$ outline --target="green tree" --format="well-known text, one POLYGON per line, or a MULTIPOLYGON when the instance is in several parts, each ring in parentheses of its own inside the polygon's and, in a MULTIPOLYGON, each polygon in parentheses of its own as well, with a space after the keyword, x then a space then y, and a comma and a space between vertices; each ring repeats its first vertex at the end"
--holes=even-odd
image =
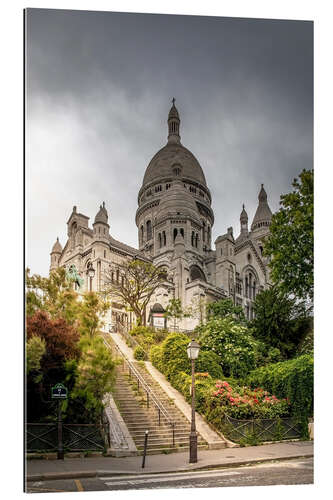
MULTIPOLYGON (((75 401, 84 401, 84 405, 89 414, 89 418, 94 418, 96 421, 100 416, 104 406, 103 400, 105 395, 110 392, 113 386, 115 374, 115 363, 112 357, 110 350, 105 346, 101 337, 91 337, 83 336, 80 341, 80 349, 81 353, 80 358, 77 363, 69 362, 67 364, 68 374, 74 370, 75 376, 75 383, 71 392, 69 404, 73 402, 75 408, 75 401)), ((69 408, 68 413, 74 410, 69 408)))
POLYGON ((214 318, 220 318, 231 317, 237 320, 237 321, 245 323, 245 318, 242 306, 236 306, 230 298, 222 299, 218 301, 207 304, 207 316, 209 319, 214 318))
POLYGON ((264 245, 264 254, 271 259, 269 264, 271 271, 271 279, 276 284, 287 294, 291 294, 301 300, 313 299, 313 266, 314 262, 313 223, 313 170, 303 170, 298 179, 294 179, 292 185, 294 189, 291 193, 280 196, 280 210, 273 215, 270 227, 270 234, 264 245))
POLYGON ((26 269, 26 311, 28 317, 33 315, 36 311, 41 310, 47 311, 52 318, 57 318, 61 317, 65 319, 67 323, 74 324, 77 319, 78 310, 79 306, 78 295, 73 288, 73 283, 66 276, 66 269, 59 267, 51 272, 49 277, 43 277, 39 275, 34 275, 30 276, 30 270, 26 269))
POLYGON ((41 360, 46 351, 46 344, 44 339, 34 334, 26 343, 26 371, 28 376, 31 372, 35 372, 35 380, 38 381, 40 380, 39 373, 41 369, 41 360))
POLYGON ((173 319, 174 326, 173 327, 175 331, 177 327, 177 321, 179 321, 183 319, 191 316, 191 312, 189 310, 185 309, 182 308, 182 304, 180 299, 177 299, 173 298, 171 299, 170 299, 168 304, 165 310, 164 316, 168 319, 173 319))
POLYGON ((93 292, 88 292, 83 295, 82 300, 78 309, 78 319, 79 323, 78 330, 82 335, 87 335, 91 338, 97 334, 102 325, 101 316, 106 313, 110 305, 108 301, 104 298, 98 294, 93 292))
POLYGON ((104 274, 104 290, 112 300, 118 300, 126 307, 134 312, 137 318, 137 325, 145 324, 145 310, 153 294, 160 285, 165 282, 167 278, 165 270, 154 266, 150 263, 138 259, 134 259, 112 267, 104 274))
POLYGON ((280 288, 274 286, 259 293, 255 298, 254 307, 255 316, 250 324, 253 330, 253 335, 266 344, 268 352, 269 347, 278 348, 285 359, 293 354, 300 340, 298 337, 299 330, 297 327, 297 316, 299 312, 295 299, 287 296, 280 288))

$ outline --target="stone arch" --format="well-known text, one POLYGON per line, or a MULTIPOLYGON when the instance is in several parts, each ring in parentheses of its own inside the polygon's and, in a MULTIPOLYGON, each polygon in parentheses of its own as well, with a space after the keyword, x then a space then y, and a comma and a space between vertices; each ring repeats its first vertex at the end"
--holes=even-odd
POLYGON ((206 278, 204 273, 201 268, 197 265, 192 265, 190 268, 190 280, 193 281, 197 279, 199 279, 203 281, 206 281, 206 278))

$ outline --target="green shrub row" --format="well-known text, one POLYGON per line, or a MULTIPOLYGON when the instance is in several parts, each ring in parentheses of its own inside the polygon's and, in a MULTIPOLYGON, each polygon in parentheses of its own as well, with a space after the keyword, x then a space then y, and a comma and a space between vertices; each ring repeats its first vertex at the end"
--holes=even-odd
MULTIPOLYGON (((225 432, 225 415, 238 419, 283 418, 291 415, 295 417, 295 421, 304 421, 303 436, 307 436, 306 425, 307 417, 312 415, 313 383, 313 359, 309 356, 304 356, 290 361, 272 364, 257 370, 252 371, 246 379, 240 380, 224 377, 221 369, 219 356, 211 351, 201 351, 195 365, 196 408, 218 431, 225 432), (245 383, 250 386, 246 388, 245 383)), ((189 340, 186 335, 174 333, 168 336, 162 343, 151 348, 150 357, 153 365, 164 374, 173 386, 184 396, 189 404, 191 400, 191 366, 186 350, 189 340)))
MULTIPOLYGON (((167 336, 165 340, 159 345, 153 346, 150 351, 150 358, 154 366, 166 376, 171 383, 174 376, 181 372, 188 374, 191 374, 191 363, 188 357, 186 349, 189 343, 189 338, 184 334, 174 333, 167 336)), ((196 361, 195 366, 196 372, 208 372, 212 377, 217 378, 223 377, 222 369, 220 365, 220 359, 218 355, 212 351, 200 351, 198 358, 196 361)))
POLYGON ((307 418, 313 416, 313 355, 307 354, 287 361, 271 364, 257 369, 251 372, 246 378, 246 383, 253 387, 260 386, 282 398, 286 398, 291 403, 292 415, 307 418))

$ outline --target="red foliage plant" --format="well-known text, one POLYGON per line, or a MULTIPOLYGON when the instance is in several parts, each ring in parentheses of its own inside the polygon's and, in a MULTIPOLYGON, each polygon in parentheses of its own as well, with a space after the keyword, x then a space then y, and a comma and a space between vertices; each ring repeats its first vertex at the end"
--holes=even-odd
POLYGON ((77 359, 79 356, 79 349, 78 342, 80 338, 79 333, 74 326, 70 325, 62 318, 51 319, 45 311, 38 311, 33 316, 27 317, 27 337, 28 341, 32 336, 37 336, 45 340, 46 346, 46 352, 42 359, 42 363, 45 367, 50 368, 57 367, 61 363, 69 359, 77 359))

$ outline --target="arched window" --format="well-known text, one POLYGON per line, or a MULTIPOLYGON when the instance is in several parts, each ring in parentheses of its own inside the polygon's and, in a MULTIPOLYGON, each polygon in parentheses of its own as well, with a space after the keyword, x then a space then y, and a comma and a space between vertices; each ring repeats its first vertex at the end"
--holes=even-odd
POLYGON ((145 226, 141 225, 140 232, 141 244, 143 243, 144 237, 144 227, 145 226))
POLYGON ((210 244, 211 232, 210 226, 208 226, 207 229, 207 240, 208 244, 210 244))
POLYGON ((207 241, 206 240, 206 225, 204 221, 203 224, 203 232, 202 230, 203 234, 203 242, 207 241))
POLYGON ((147 240, 150 240, 152 237, 152 225, 150 220, 148 220, 146 224, 147 224, 147 240))
POLYGON ((195 237, 195 247, 198 248, 198 234, 196 234, 195 237))
POLYGON ((178 233, 178 232, 177 228, 174 228, 173 235, 173 241, 175 241, 176 237, 178 233))
POLYGON ((104 250, 104 258, 106 258, 106 250, 104 250))
POLYGON ((158 243, 160 249, 162 246, 162 242, 161 233, 159 233, 158 236, 158 243))
POLYGON ((166 234, 164 230, 163 233, 163 246, 166 246, 166 234))
POLYGON ((206 281, 205 276, 203 272, 198 266, 194 265, 195 266, 191 266, 190 271, 190 277, 191 281, 193 281, 197 279, 199 279, 203 281, 206 281))
POLYGON ((180 233, 184 239, 184 229, 182 228, 180 228, 180 233))
POLYGON ((194 246, 194 231, 192 231, 191 238, 191 245, 194 246))
POLYGON ((119 269, 117 269, 116 272, 116 282, 119 283, 119 269))

